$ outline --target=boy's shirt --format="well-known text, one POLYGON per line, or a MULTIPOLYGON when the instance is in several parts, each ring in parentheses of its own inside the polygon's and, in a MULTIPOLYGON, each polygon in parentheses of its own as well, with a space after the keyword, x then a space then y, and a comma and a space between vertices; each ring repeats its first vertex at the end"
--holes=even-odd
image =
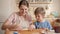
POLYGON ((52 28, 51 24, 47 21, 46 20, 42 22, 35 21, 37 22, 34 22, 35 27, 36 29, 43 28, 49 28, 47 29, 52 30, 52 28))

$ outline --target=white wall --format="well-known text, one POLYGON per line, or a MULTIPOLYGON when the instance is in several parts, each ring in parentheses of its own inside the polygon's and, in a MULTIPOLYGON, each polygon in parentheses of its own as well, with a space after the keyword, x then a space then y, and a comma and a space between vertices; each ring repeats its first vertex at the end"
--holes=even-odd
POLYGON ((0 0, 0 22, 4 22, 12 12, 14 12, 16 8, 16 5, 15 0, 0 0))

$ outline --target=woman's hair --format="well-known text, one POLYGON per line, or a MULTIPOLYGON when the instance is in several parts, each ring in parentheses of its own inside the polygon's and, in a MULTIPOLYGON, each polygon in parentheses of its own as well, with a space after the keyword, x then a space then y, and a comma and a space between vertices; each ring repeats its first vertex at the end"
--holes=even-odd
POLYGON ((35 15, 39 14, 44 15, 45 15, 45 11, 43 7, 37 7, 34 12, 35 15))
POLYGON ((21 5, 25 5, 25 6, 29 7, 29 5, 28 1, 25 0, 21 0, 19 3, 19 9, 21 5))

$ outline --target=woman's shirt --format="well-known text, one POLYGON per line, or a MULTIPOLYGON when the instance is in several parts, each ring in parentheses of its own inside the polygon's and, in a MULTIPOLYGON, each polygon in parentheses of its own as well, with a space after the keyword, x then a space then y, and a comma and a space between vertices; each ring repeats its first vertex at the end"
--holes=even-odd
POLYGON ((50 31, 52 28, 52 27, 48 21, 39 22, 37 21, 35 22, 34 23, 34 24, 36 28, 36 29, 43 28, 48 28, 50 31))
POLYGON ((19 16, 17 13, 13 13, 8 19, 8 22, 13 25, 13 24, 17 24, 17 27, 13 29, 15 30, 17 30, 24 29, 22 30, 28 29, 29 26, 31 22, 28 20, 31 20, 30 16, 28 15, 30 17, 25 17, 27 18, 26 20, 23 16, 19 16))

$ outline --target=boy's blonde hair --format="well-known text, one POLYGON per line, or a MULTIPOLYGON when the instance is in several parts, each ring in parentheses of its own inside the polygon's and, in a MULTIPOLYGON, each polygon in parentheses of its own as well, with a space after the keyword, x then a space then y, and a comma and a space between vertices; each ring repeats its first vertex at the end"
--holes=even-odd
POLYGON ((35 15, 39 14, 44 15, 45 15, 45 11, 43 7, 37 7, 34 12, 35 15))

